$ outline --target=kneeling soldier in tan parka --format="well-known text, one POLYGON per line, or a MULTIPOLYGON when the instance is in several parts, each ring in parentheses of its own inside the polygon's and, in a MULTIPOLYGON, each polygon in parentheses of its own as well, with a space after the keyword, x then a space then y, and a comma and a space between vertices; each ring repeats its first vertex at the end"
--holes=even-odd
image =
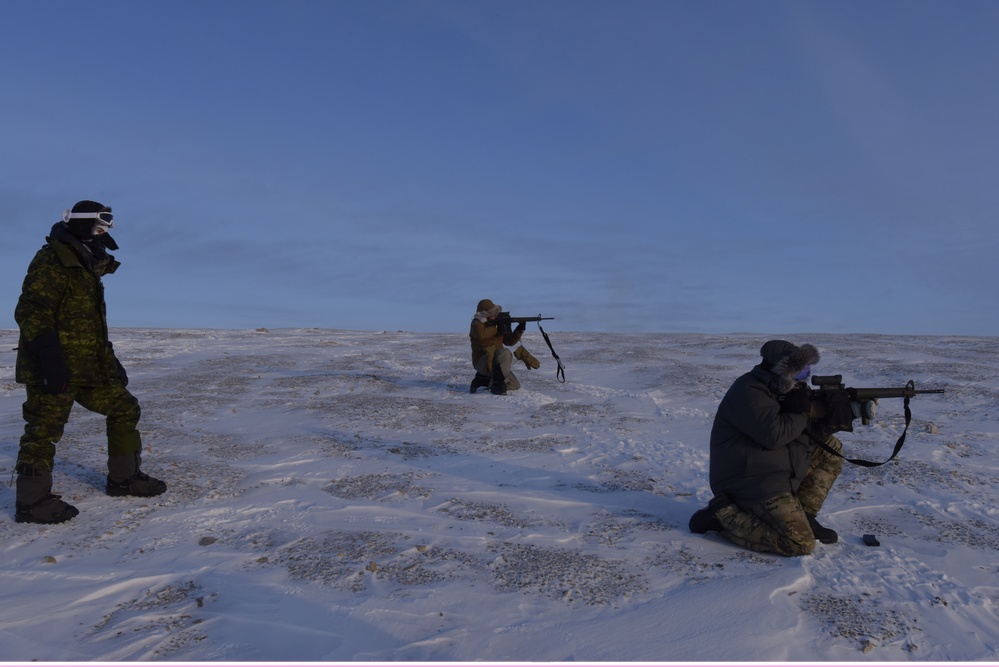
POLYGON ((526 322, 520 322, 516 328, 508 333, 503 334, 497 318, 502 311, 501 306, 495 305, 490 299, 483 299, 478 303, 475 315, 471 323, 469 336, 471 344, 472 364, 476 372, 470 387, 470 392, 474 394, 479 387, 488 387, 493 394, 506 394, 508 390, 518 390, 521 385, 511 369, 512 359, 516 358, 524 363, 528 369, 538 369, 541 363, 520 344, 512 354, 505 346, 512 346, 518 344, 526 328, 526 322))

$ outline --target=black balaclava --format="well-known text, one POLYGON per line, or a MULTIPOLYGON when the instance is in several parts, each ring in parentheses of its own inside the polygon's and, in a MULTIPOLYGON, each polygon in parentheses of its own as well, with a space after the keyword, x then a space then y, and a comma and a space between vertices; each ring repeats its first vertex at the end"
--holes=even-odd
POLYGON ((117 250, 118 246, 109 233, 94 235, 95 218, 84 217, 80 218, 70 217, 69 213, 93 213, 112 212, 111 207, 92 200, 83 200, 76 203, 70 211, 64 217, 64 225, 71 234, 85 244, 92 244, 96 246, 99 255, 104 249, 117 250))

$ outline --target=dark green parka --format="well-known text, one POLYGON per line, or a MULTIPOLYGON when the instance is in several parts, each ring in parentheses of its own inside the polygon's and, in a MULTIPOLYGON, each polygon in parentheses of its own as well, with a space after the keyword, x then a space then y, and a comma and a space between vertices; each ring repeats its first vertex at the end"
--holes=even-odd
POLYGON ((69 387, 88 387, 99 386, 123 376, 109 341, 102 276, 116 271, 120 263, 98 247, 91 251, 60 222, 54 225, 46 245, 41 248, 30 263, 15 311, 15 319, 21 329, 16 366, 16 382, 37 385, 42 383, 37 352, 33 351, 31 343, 47 337, 57 337, 69 375, 69 387))
POLYGON ((795 387, 794 376, 805 368, 820 361, 818 351, 811 345, 796 346, 786 341, 768 341, 761 349, 762 363, 736 380, 721 401, 713 423, 710 440, 710 484, 713 494, 727 493, 744 509, 785 492, 796 492, 808 470, 814 445, 804 433, 809 419, 806 413, 781 413, 779 397, 795 387))

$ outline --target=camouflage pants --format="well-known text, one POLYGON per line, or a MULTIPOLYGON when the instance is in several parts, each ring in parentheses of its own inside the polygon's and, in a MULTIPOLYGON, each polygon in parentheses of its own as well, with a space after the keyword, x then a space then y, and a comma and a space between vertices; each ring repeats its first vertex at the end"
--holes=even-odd
MULTIPOLYGON (((754 505, 746 510, 734 504, 719 510, 716 515, 724 529, 720 534, 736 544, 755 551, 772 553, 784 556, 798 556, 811 554, 815 545, 815 538, 805 514, 817 514, 842 469, 843 459, 833 455, 816 446, 806 475, 796 493, 787 492, 754 505)), ((824 442, 834 450, 842 452, 842 443, 832 435, 824 442)))
POLYGON ((74 403, 78 403, 88 410, 106 416, 107 449, 109 457, 129 456, 141 451, 141 438, 137 426, 141 411, 138 401, 121 383, 111 383, 100 387, 84 388, 72 388, 66 393, 53 395, 45 392, 39 387, 26 385, 27 399, 22 408, 25 424, 17 460, 17 470, 33 469, 40 472, 52 470, 56 447, 62 436, 74 403))

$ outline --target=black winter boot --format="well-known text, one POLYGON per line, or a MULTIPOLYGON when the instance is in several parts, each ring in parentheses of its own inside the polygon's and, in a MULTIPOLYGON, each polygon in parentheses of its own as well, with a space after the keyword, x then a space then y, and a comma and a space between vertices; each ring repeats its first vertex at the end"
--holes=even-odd
POLYGON ((50 494, 46 497, 31 505, 16 504, 15 522, 22 523, 57 524, 70 520, 79 514, 79 509, 61 500, 61 495, 50 494))
POLYGON ((691 517, 688 526, 691 533, 700 534, 706 533, 710 531, 719 532, 723 530, 723 526, 716 516, 716 512, 734 503, 727 494, 722 493, 716 496, 711 500, 706 508, 696 511, 691 517))
POLYGON ((69 520, 79 514, 78 509, 61 500, 59 495, 52 494, 52 476, 50 471, 39 471, 28 468, 19 467, 19 472, 17 480, 15 522, 23 523, 58 524, 69 520))
POLYGON ((833 530, 825 527, 818 523, 815 515, 806 513, 807 520, 816 539, 823 544, 832 544, 838 542, 838 534, 833 530))
POLYGON ((505 376, 498 364, 494 366, 490 387, 490 393, 497 395, 505 395, 507 392, 505 376))
POLYGON ((488 387, 490 383, 490 378, 477 372, 471 383, 470 388, 470 393, 475 394, 478 388, 488 387))
POLYGON ((107 495, 115 497, 127 496, 150 497, 160 495, 166 491, 166 483, 139 471, 129 479, 120 481, 115 481, 108 477, 105 490, 107 495))
POLYGON ((150 497, 159 495, 166 491, 167 486, 165 482, 150 476, 140 471, 141 460, 140 453, 128 456, 108 457, 108 473, 105 491, 107 495, 115 497, 127 496, 150 497))

